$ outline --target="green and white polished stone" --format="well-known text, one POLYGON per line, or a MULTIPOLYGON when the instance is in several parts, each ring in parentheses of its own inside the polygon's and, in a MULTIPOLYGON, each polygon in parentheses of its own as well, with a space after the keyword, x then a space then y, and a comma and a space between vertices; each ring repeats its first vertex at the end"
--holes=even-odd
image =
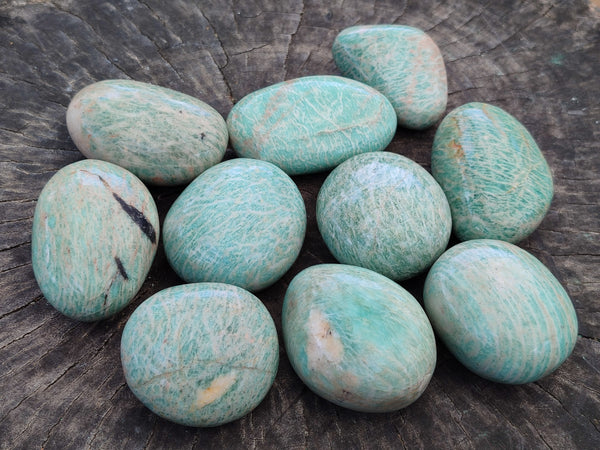
POLYGON ((259 299, 241 288, 219 283, 200 283, 172 287, 159 292, 142 303, 130 317, 123 331, 121 343, 121 360, 127 384, 141 402, 159 416, 183 425, 207 427, 220 425, 240 418, 252 411, 265 397, 272 385, 277 371, 279 354, 277 333, 271 316, 259 299))
POLYGON ((394 136, 397 124, 393 107, 383 95, 367 85, 345 78, 334 76, 310 76, 282 82, 249 94, 234 106, 227 119, 232 146, 240 156, 265 160, 275 164, 290 175, 304 174, 331 169, 350 157, 360 153, 379 151, 385 149, 394 136))
POLYGON ((222 161, 229 140, 226 123, 220 114, 209 105, 195 98, 173 90, 145 83, 128 80, 106 80, 89 85, 77 93, 69 105, 67 112, 67 124, 70 135, 78 149, 87 157, 109 161, 128 169, 145 182, 157 185, 176 185, 188 183, 206 169, 222 161))
POLYGON ((455 109, 443 119, 436 133, 433 146, 431 167, 433 175, 442 187, 448 199, 452 211, 454 232, 460 240, 479 239, 497 239, 515 243, 525 238, 535 230, 548 211, 553 195, 552 174, 544 157, 531 135, 518 120, 500 108, 484 103, 469 103, 455 109))
POLYGON ((443 191, 430 174, 418 164, 404 156, 387 152, 379 152, 358 155, 346 161, 332 171, 323 184, 318 195, 316 209, 318 227, 327 246, 333 255, 339 262, 368 268, 395 280, 403 280, 416 275, 428 268, 447 247, 451 231, 451 220, 450 209, 443 191))
POLYGON ((163 224, 163 238, 166 255, 170 264, 180 277, 189 282, 203 282, 208 281, 228 283, 253 291, 263 289, 278 280, 291 266, 300 252, 306 229, 306 213, 302 196, 293 181, 282 171, 271 163, 254 159, 238 158, 221 163, 204 172, 189 185, 172 205, 163 224))
POLYGON ((464 242, 453 247, 443 254, 432 267, 426 279, 424 290, 424 305, 435 331, 460 362, 480 376, 496 382, 518 384, 536 381, 557 369, 571 353, 576 342, 578 329, 576 313, 569 297, 559 282, 543 264, 529 253, 507 242, 483 239, 464 242))
POLYGON ((334 264, 324 264, 310 267, 301 272, 292 280, 285 295, 282 314, 283 336, 287 354, 295 371, 307 386, 317 394, 338 405, 362 412, 388 412, 397 410, 414 402, 426 388, 432 376, 436 361, 436 348, 433 330, 423 309, 411 294, 386 277, 364 268, 334 264))
POLYGON ((47 183, 39 196, 34 215, 32 234, 32 261, 34 274, 42 292, 50 304, 66 316, 83 321, 93 321, 107 318, 124 308, 134 297, 144 282, 156 253, 159 235, 159 220, 157 210, 151 195, 142 182, 128 171, 111 163, 95 160, 84 160, 69 165, 58 171, 47 183))
POLYGON ((435 43, 426 33, 413 27, 398 25, 361 25, 344 29, 335 39, 332 48, 334 61, 343 75, 370 85, 386 96, 392 104, 397 115, 398 125, 409 129, 422 129, 432 126, 444 113, 447 102, 447 82, 445 66, 440 50, 435 43))

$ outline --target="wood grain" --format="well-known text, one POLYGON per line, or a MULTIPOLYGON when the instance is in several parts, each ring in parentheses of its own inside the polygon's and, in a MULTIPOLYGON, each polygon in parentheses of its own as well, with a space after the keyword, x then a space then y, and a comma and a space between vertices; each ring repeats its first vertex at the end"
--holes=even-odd
MULTIPOLYGON (((600 441, 600 102, 600 6, 596 0, 449 1, 337 0, 330 2, 290 0, 235 1, 147 0, 3 0, 0 11, 0 448, 441 448, 598 448, 600 441), (575 305, 579 321, 579 337, 573 355, 555 373, 538 382, 516 387, 490 383, 468 372, 440 344, 436 371, 426 393, 412 406, 391 414, 361 414, 337 407, 311 393, 294 374, 283 350, 276 382, 263 403, 247 417, 219 428, 197 429, 174 425, 150 413, 129 391, 120 366, 119 346, 122 329, 133 309, 154 292, 180 283, 160 250, 146 282, 130 307, 111 319, 91 324, 75 322, 57 313, 42 296, 33 277, 30 254, 31 224, 37 197, 47 180, 60 168, 82 158, 69 138, 64 117, 70 97, 87 84, 107 78, 128 78, 169 87, 200 98, 225 115, 245 94, 285 79, 314 74, 338 74, 330 52, 335 34, 349 25, 396 22, 425 29, 439 45, 447 67, 450 91, 448 110, 470 101, 484 101, 500 107, 517 117, 533 135, 549 162, 556 185, 551 209, 537 231, 519 245, 539 257, 566 287, 575 305)), ((315 217, 315 199, 326 174, 295 177, 307 207, 309 228, 300 258, 279 283, 258 294, 273 316, 281 334, 281 303, 288 283, 299 270, 317 263, 334 261, 318 234, 315 217)), ((422 132, 399 130, 387 150, 408 156, 428 169, 435 128, 422 132)), ((152 188, 162 220, 181 188, 152 188)), ((423 277, 402 284, 421 299, 423 277)))

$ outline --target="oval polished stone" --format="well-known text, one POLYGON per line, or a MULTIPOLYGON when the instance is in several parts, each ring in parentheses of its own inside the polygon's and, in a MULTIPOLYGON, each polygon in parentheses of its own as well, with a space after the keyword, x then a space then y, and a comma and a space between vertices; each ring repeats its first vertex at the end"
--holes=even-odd
POLYGON ((150 193, 140 180, 124 169, 111 163, 95 160, 84 160, 69 165, 58 171, 47 183, 39 196, 34 215, 32 234, 32 261, 34 274, 42 292, 50 304, 62 313, 72 318, 84 321, 93 321, 109 317, 124 308, 138 292, 148 273, 157 249, 159 233, 159 220, 155 204, 150 193))
POLYGON ((221 115, 209 105, 195 98, 173 90, 145 83, 128 80, 106 80, 89 85, 77 93, 70 103, 67 112, 67 126, 73 142, 86 157, 113 162, 131 171, 145 182, 157 185, 176 185, 188 183, 206 169, 222 161, 228 142, 227 126, 221 115))
POLYGON ((446 248, 451 232, 451 219, 449 206, 442 190, 429 173, 418 164, 403 156, 387 152, 378 152, 355 156, 334 169, 324 182, 318 195, 316 209, 318 227, 327 246, 335 258, 342 263, 362 266, 380 273, 394 280, 403 280, 416 275, 429 267, 446 248))
POLYGON ((296 373, 312 391, 338 405, 362 412, 386 412, 398 410, 415 401, 427 387, 435 368, 436 349, 433 331, 424 311, 412 295, 397 284, 379 274, 364 268, 335 264, 324 264, 310 267, 301 272, 292 280, 285 295, 282 314, 283 336, 288 356, 296 373))
POLYGON ((142 303, 130 317, 123 331, 121 342, 121 359, 126 381, 132 391, 143 404, 161 417, 188 426, 216 426, 238 419, 252 411, 263 399, 272 385, 277 371, 279 350, 276 329, 270 314, 258 298, 241 288, 219 283, 200 283, 172 287, 159 292, 142 303))
POLYGON ((547 213, 553 196, 553 185, 551 172, 544 157, 530 134, 518 120, 498 107, 483 103, 468 103, 454 110, 444 118, 435 135, 432 153, 432 173, 443 189, 447 197, 452 211, 454 232, 460 240, 485 238, 502 240, 514 243, 523 239, 534 231, 547 213))
POLYGON ((396 130, 396 121, 393 107, 383 95, 362 83, 336 76, 310 76, 282 82, 249 94, 234 106, 227 119, 232 145, 238 155, 268 161, 276 165, 290 175, 305 174, 331 169, 355 154, 382 150, 389 144, 396 130))
POLYGON ((398 125, 409 129, 423 129, 431 126, 443 115, 447 102, 447 83, 445 66, 440 50, 432 39, 425 32, 412 27, 400 25, 363 25, 346 28, 335 38, 332 49, 334 61, 343 75, 370 85, 386 96, 393 106, 397 115, 398 125))
POLYGON ((502 240, 514 243, 524 239, 536 229, 548 211, 553 195, 552 175, 545 159, 531 135, 519 121, 498 107, 483 103, 468 103, 454 110, 444 118, 435 135, 432 153, 432 173, 443 189, 447 197, 452 211, 454 232, 460 240, 485 238, 502 240))
POLYGON ((273 164, 258 160, 240 158, 221 163, 207 170, 189 185, 171 207, 164 222, 163 240, 168 261, 179 276, 188 282, 212 281, 233 284, 252 291, 263 289, 278 280, 291 266, 300 252, 306 228, 306 213, 302 196, 292 180, 273 164))
POLYGON ((509 243, 496 240, 471 240, 457 245, 445 252, 432 267, 426 279, 424 290, 424 305, 435 331, 458 360, 475 373, 492 381, 514 384, 533 382, 551 373, 571 354, 577 338, 577 317, 569 297, 559 282, 542 263, 529 253, 509 243))

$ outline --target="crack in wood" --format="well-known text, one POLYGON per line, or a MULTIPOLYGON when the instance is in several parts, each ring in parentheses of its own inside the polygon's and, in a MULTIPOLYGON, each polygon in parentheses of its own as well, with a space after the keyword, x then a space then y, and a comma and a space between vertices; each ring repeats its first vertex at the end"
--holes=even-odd
POLYGON ((252 53, 253 51, 257 50, 270 46, 270 44, 268 43, 264 43, 246 50, 241 51, 236 53, 231 53, 231 56, 235 56, 252 53))
POLYGON ((297 24, 295 28, 291 34, 286 48, 284 61, 283 66, 284 80, 288 80, 289 77, 288 72, 288 64, 290 53, 290 49, 293 45, 295 41, 297 34, 301 27, 304 19, 305 5, 304 1, 301 1, 301 10, 299 14, 299 19, 297 24))
POLYGON ((122 389, 126 388, 127 384, 122 382, 109 398, 108 401, 110 405, 103 413, 97 422, 95 427, 93 431, 91 432, 90 437, 87 442, 88 448, 93 448, 93 443, 96 439, 97 435, 98 435, 106 417, 110 414, 115 405, 111 403, 113 399, 122 389))
POLYGON ((156 431, 157 423, 157 416, 154 416, 152 422, 152 427, 148 437, 143 447, 144 450, 150 448, 150 442, 151 444, 153 438, 156 431))
POLYGON ((230 57, 215 27, 209 18, 204 13, 199 7, 198 9, 200 14, 208 24, 217 42, 218 42, 226 60, 224 65, 220 66, 217 62, 215 58, 210 51, 208 52, 215 65, 220 73, 227 90, 227 96, 232 103, 236 103, 233 95, 233 90, 229 82, 228 78, 224 72, 224 69, 228 66, 230 61, 230 57))
MULTIPOLYGON (((581 334, 578 334, 579 337, 585 339, 594 341, 600 343, 600 337, 590 336, 584 335, 580 333, 581 334)), ((598 371, 599 372, 600 374, 600 371, 598 371)), ((594 370, 596 370, 595 368, 594 370)))
MULTIPOLYGON (((31 244, 31 240, 26 240, 28 241, 21 242, 9 247, 3 248, 0 249, 0 253, 11 251, 31 244)), ((27 217, 1 222, 1 224, 13 224, 22 222, 31 222, 33 218, 33 216, 27 217)), ((20 266, 15 266, 11 268, 21 267, 28 264, 26 262, 20 266)), ((29 227, 32 225, 29 223, 26 225, 29 227)), ((4 272, 3 269, 0 273, 4 272)), ((31 262, 28 263, 31 264, 31 262)))
MULTIPOLYGON (((572 418, 575 423, 579 422, 578 418, 574 416, 567 406, 563 403, 563 401, 550 390, 545 387, 544 386, 541 381, 536 381, 532 383, 532 384, 543 391, 557 403, 559 404, 561 409, 570 417, 572 418)), ((599 430, 597 426, 591 418, 583 414, 580 414, 597 430, 599 430)))
POLYGON ((83 390, 70 402, 63 414, 59 416, 58 420, 50 426, 47 432, 46 437, 41 446, 42 449, 45 449, 52 435, 54 430, 59 426, 66 414, 71 408, 74 403, 83 395, 85 394, 83 390))
MULTIPOLYGON (((73 12, 62 7, 55 2, 50 3, 59 11, 65 14, 73 17, 77 19, 93 32, 97 37, 99 42, 103 42, 103 37, 101 33, 97 30, 83 17, 73 12)), ((93 47, 105 58, 108 63, 117 69, 130 79, 134 78, 127 73, 125 69, 119 66, 114 59, 111 59, 105 51, 99 46, 93 47)), ((39 49, 44 53, 43 49, 39 49)))
MULTIPOLYGON (((42 447, 43 449, 50 438, 54 429, 59 425, 78 399, 87 394, 86 391, 81 391, 75 398, 71 400, 56 422, 50 427, 47 433, 47 438, 42 447)), ((89 359, 93 363, 98 355, 105 349, 109 341, 118 333, 114 330, 102 343, 92 355, 89 359)), ((59 382, 71 370, 82 362, 78 359, 70 365, 64 373, 44 388, 42 392, 50 389, 55 384, 59 382)), ((69 385, 75 385, 80 380, 84 378, 89 372, 93 370, 94 364, 89 364, 69 385)), ((31 418, 26 427, 22 432, 23 435, 34 421, 37 414, 37 411, 36 414, 31 416, 31 418)), ((95 324, 94 326, 91 328, 95 328, 95 324)), ((111 375, 107 375, 108 378, 111 375)))
POLYGON ((5 349, 26 338, 47 324, 47 323, 55 318, 57 314, 53 314, 49 316, 49 317, 32 329, 28 331, 16 338, 4 345, 0 347, 0 351, 5 349))
MULTIPOLYGON (((184 79, 180 72, 177 69, 165 55, 159 46, 154 40, 153 37, 143 32, 137 23, 133 21, 121 14, 124 19, 126 20, 138 31, 139 35, 144 37, 154 48, 156 52, 161 58, 170 68, 183 83, 184 79)), ((138 0, 142 4, 148 8, 149 10, 153 12, 151 8, 146 4, 138 0)))
POLYGON ((22 268, 27 266, 31 266, 32 263, 30 262, 25 262, 25 263, 15 266, 8 268, 9 269, 0 270, 0 274, 3 274, 7 272, 22 268))
POLYGON ((402 447, 402 449, 408 449, 409 447, 405 441, 403 435, 402 431, 399 425, 395 424, 394 423, 394 427, 401 445, 402 447))
POLYGON ((1 320, 11 315, 19 312, 26 308, 35 304, 40 300, 44 298, 43 295, 39 295, 29 302, 23 305, 22 305, 15 309, 0 315, 0 320, 1 320))
POLYGON ((496 45, 481 52, 480 55, 485 55, 492 52, 501 46, 507 54, 511 54, 511 52, 505 45, 505 43, 519 34, 527 30, 536 22, 547 15, 555 7, 552 4, 541 16, 533 19, 527 23, 523 26, 519 28, 507 37, 503 38, 499 38, 494 28, 485 17, 483 14, 482 17, 488 26, 492 33, 499 41, 496 45))
MULTIPOLYGON (((170 31, 170 28, 164 19, 146 2, 142 0, 137 0, 139 4, 140 4, 147 8, 150 12, 153 17, 160 22, 163 28, 170 31)), ((178 36, 176 36, 179 41, 179 45, 183 44, 183 43, 182 39, 178 36)))
POLYGON ((7 418, 10 413, 18 409, 25 402, 31 398, 35 395, 41 390, 42 392, 46 390, 53 385, 69 371, 72 367, 76 365, 75 362, 68 367, 55 379, 49 384, 44 386, 41 385, 36 388, 33 392, 26 396, 18 402, 15 406, 10 409, 2 416, 0 416, 0 425, 7 418))

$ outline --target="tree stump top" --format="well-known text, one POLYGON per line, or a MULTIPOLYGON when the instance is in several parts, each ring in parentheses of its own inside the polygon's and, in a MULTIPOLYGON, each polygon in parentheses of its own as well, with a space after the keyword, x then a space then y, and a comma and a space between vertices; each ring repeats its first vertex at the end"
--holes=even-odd
MULTIPOLYGON (((0 417, 0 448, 391 448, 600 448, 600 129, 600 4, 599 0, 447 1, 340 0, 329 2, 290 0, 234 1, 90 0, 5 0, 0 3, 0 417), (234 103, 250 92, 286 79, 318 74, 339 74, 331 56, 331 45, 338 32, 353 24, 407 24, 427 31, 441 49, 448 73, 449 101, 447 112, 464 103, 478 100, 499 106, 519 119, 536 139, 553 172, 556 193, 547 217, 531 236, 518 244, 544 262, 569 292, 579 317, 579 337, 573 354, 556 372, 537 382, 512 387, 483 380, 459 364, 438 340, 438 363, 431 383, 419 400, 405 409, 390 414, 363 414, 340 408, 314 395, 295 375, 281 345, 280 366, 273 388, 257 409, 243 419, 217 428, 197 429, 176 425, 154 415, 133 396, 125 382, 119 358, 120 337, 125 323, 135 307, 158 290, 183 283, 169 267, 161 248, 140 292, 128 308, 110 319, 93 323, 74 322, 55 311, 42 296, 31 269, 31 225, 37 197, 46 182, 61 167, 83 158, 68 136, 64 112, 76 91, 91 83, 110 78, 133 79, 175 89, 204 100, 226 117, 234 103)), ((316 194, 328 173, 294 177, 305 201, 309 220, 306 240, 298 260, 280 282, 258 294, 274 318, 281 339, 281 302, 290 281, 300 270, 318 263, 335 262, 318 233, 315 215, 316 194)), ((409 157, 428 169, 435 127, 421 132, 398 130, 388 150, 409 157)), ((153 188, 161 220, 183 188, 153 188)), ((421 301, 424 276, 402 284, 421 301)))

